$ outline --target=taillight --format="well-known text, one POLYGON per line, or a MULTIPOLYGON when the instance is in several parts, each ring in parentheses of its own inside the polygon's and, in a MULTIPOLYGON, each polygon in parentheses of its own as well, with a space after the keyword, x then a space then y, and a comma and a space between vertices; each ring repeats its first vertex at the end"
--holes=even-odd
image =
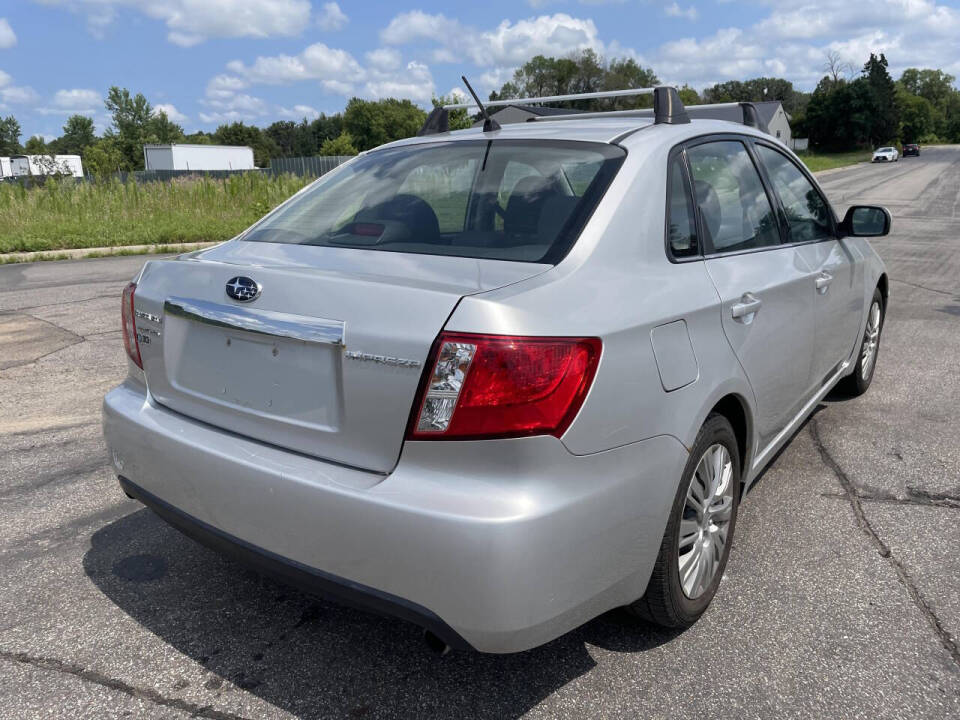
POLYGON ((136 329, 134 306, 134 299, 136 284, 131 282, 123 291, 121 310, 124 347, 128 356, 139 368, 143 369, 136 329))
POLYGON ((435 344, 428 366, 429 372, 418 396, 408 431, 409 439, 463 439, 516 437, 545 434, 561 437, 578 412, 590 388, 600 359, 602 345, 599 338, 524 337, 452 333, 442 333, 435 344))

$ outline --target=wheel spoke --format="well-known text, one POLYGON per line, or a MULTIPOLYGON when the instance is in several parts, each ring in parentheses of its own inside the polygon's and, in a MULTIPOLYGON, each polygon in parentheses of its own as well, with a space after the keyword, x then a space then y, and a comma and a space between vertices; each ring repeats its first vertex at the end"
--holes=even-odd
POLYGON ((693 544, 698 538, 700 529, 700 524, 696 519, 690 518, 682 518, 680 524, 679 538, 680 536, 679 546, 680 550, 693 544))
POLYGON ((724 497, 709 508, 709 516, 711 521, 716 525, 729 522, 732 515, 733 502, 731 497, 724 497))

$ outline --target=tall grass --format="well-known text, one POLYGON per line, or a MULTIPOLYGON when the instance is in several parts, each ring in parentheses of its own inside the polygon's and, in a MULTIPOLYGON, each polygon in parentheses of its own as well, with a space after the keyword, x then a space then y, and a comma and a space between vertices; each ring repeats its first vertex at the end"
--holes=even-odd
POLYGON ((287 175, 273 176, 256 173, 243 173, 222 180, 203 177, 178 178, 170 182, 122 183, 116 180, 95 184, 50 180, 43 186, 29 189, 17 184, 0 184, 0 252, 57 250, 75 248, 218 241, 232 237, 307 184, 311 179, 287 175))

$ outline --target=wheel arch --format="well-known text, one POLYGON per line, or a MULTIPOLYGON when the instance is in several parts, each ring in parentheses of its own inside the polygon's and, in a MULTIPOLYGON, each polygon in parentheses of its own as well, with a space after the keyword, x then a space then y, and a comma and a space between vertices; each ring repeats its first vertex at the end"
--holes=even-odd
POLYGON ((737 440, 742 482, 747 478, 750 459, 752 455, 751 439, 752 435, 752 420, 746 400, 740 395, 736 393, 728 393, 715 402, 707 414, 718 414, 724 417, 730 422, 737 440))
POLYGON ((888 305, 889 289, 887 273, 883 272, 878 278, 877 287, 880 291, 883 302, 883 309, 885 314, 888 305))

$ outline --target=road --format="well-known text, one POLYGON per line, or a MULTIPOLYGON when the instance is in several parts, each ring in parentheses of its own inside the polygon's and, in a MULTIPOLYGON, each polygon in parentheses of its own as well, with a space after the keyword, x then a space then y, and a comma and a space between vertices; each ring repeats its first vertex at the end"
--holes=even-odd
POLYGON ((613 611, 543 647, 510 657, 457 652, 440 659, 425 650, 416 627, 319 601, 266 580, 191 542, 121 493, 108 466, 100 433, 99 400, 124 374, 117 296, 142 259, 126 258, 0 267, 0 706, 3 717, 307 718, 588 716, 660 718, 960 718, 960 371, 960 148, 926 148, 921 156, 890 165, 854 167, 822 176, 823 186, 839 208, 856 201, 886 203, 895 216, 893 234, 875 242, 891 273, 891 302, 873 387, 862 399, 825 401, 744 500, 726 578, 712 607, 696 626, 681 634, 658 631, 613 611))

